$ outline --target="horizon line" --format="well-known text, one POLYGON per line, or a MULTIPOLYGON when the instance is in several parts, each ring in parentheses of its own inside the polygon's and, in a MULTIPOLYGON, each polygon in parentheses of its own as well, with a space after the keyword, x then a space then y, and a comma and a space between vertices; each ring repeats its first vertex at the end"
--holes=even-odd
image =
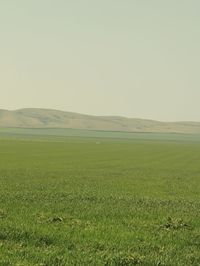
POLYGON ((0 108, 0 111, 4 111, 13 112, 25 110, 37 110, 52 111, 56 111, 60 112, 71 113, 79 115, 87 116, 98 117, 108 117, 106 118, 112 117, 128 119, 136 119, 140 120, 153 121, 163 123, 200 123, 200 121, 188 120, 182 120, 170 121, 166 121, 154 119, 145 118, 137 117, 131 117, 123 115, 103 115, 89 114, 77 112, 72 111, 68 111, 59 109, 39 107, 21 107, 23 108, 11 109, 4 109, 0 108))

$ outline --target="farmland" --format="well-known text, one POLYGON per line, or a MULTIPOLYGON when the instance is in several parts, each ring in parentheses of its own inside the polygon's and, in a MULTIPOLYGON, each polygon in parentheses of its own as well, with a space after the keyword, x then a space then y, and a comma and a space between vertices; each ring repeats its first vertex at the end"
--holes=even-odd
POLYGON ((200 139, 199 135, 163 134, 140 134, 104 132, 68 131, 59 130, 51 132, 52 130, 0 129, 0 265, 36 265, 40 266, 61 265, 172 265, 200 265, 200 139))

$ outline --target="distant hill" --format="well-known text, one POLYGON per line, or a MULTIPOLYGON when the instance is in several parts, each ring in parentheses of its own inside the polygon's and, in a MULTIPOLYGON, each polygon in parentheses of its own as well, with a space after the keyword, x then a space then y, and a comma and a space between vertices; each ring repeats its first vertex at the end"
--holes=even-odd
POLYGON ((4 110, 0 110, 0 127, 8 127, 31 128, 69 128, 78 129, 97 130, 112 131, 135 132, 148 132, 171 133, 200 133, 200 122, 162 122, 151 120, 113 116, 93 116, 80 114, 76 113, 45 109, 29 108, 31 109, 23 109, 12 111, 4 110))

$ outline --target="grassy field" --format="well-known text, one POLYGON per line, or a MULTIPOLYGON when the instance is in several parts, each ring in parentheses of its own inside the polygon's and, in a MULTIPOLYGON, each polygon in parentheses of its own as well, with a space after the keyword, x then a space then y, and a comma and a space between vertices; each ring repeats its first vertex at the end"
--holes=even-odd
POLYGON ((124 138, 109 133, 102 138, 98 135, 87 136, 91 138, 72 137, 66 134, 55 137, 56 133, 46 136, 40 132, 35 136, 26 132, 16 133, 16 130, 1 129, 0 134, 0 265, 36 265, 40 266, 89 265, 178 265, 200 265, 200 142, 198 136, 180 135, 134 135, 124 138))
POLYGON ((69 137, 78 137, 91 138, 110 139, 137 140, 141 140, 170 141, 174 141, 178 142, 182 141, 195 142, 200 142, 200 134, 190 134, 168 133, 140 133, 109 131, 88 130, 82 129, 50 129, 40 128, 36 129, 26 128, 0 128, 0 138, 11 138, 15 139, 18 138, 22 139, 22 138, 26 139, 26 138, 30 139, 30 136, 41 138, 42 140, 46 140, 53 137, 53 140, 58 140, 62 138, 69 137))

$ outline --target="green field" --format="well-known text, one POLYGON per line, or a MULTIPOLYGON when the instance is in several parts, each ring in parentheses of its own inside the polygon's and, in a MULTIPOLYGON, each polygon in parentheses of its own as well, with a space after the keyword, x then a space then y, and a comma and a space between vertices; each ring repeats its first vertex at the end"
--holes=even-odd
POLYGON ((140 134, 104 132, 96 132, 56 130, 0 129, 0 266, 19 265, 57 266, 72 265, 117 265, 121 266, 130 265, 187 265, 200 265, 200 135, 156 134, 140 134))

